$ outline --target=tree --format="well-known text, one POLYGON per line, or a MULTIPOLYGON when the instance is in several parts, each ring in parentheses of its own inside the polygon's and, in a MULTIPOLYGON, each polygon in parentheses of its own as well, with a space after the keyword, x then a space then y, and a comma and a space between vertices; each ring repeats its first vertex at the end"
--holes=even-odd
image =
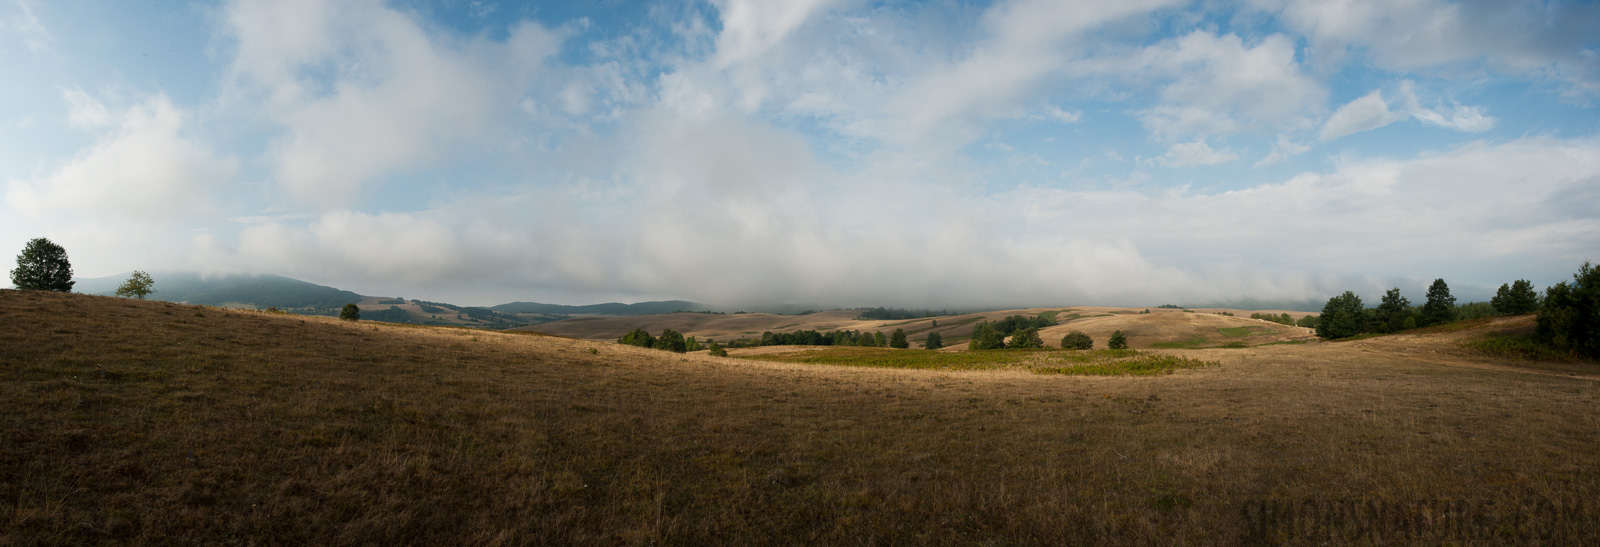
POLYGON ((1064 349, 1070 349, 1087 350, 1092 349, 1093 345, 1092 338, 1080 331, 1072 331, 1063 337, 1061 341, 1061 347, 1064 349))
POLYGON ((689 336, 686 340, 686 347, 687 351, 691 352, 698 351, 704 347, 698 342, 694 336, 689 336))
POLYGON ((687 351, 687 344, 683 335, 670 329, 664 329, 662 334, 655 341, 654 348, 662 350, 683 353, 687 351))
POLYGON ((12 283, 20 290, 40 290, 62 292, 70 292, 75 283, 72 279, 72 270, 66 251, 46 238, 36 238, 29 242, 17 258, 17 267, 11 271, 12 283))
POLYGON ((981 321, 975 325, 968 347, 969 350, 982 350, 1005 349, 1004 335, 993 323, 986 321, 981 321))
POLYGON ((354 302, 345 304, 340 313, 340 319, 350 321, 356 321, 360 319, 360 308, 354 302))
POLYGON ((872 338, 872 347, 887 347, 887 341, 885 335, 881 331, 877 331, 872 338))
POLYGON ((146 273, 141 271, 135 270, 127 281, 116 290, 116 296, 127 298, 132 298, 143 299, 153 292, 153 279, 146 273))
POLYGON ((1422 308, 1421 313, 1423 326, 1431 326, 1450 322, 1455 320, 1456 316, 1455 309, 1455 299, 1451 294, 1448 286, 1443 279, 1436 279, 1428 289, 1426 302, 1422 308))
POLYGON ((942 340, 942 336, 937 332, 930 332, 927 337, 924 344, 924 349, 935 350, 939 349, 943 347, 942 340))
POLYGON ((626 334, 617 341, 622 344, 648 348, 654 347, 655 343, 655 338, 651 336, 648 332, 642 329, 634 329, 626 334))
POLYGON ((1586 260, 1580 267, 1572 282, 1562 282, 1547 288, 1543 305, 1538 317, 1535 335, 1540 341, 1559 349, 1572 351, 1591 357, 1600 357, 1600 268, 1595 268, 1586 260))
POLYGON ((1401 331, 1404 320, 1408 315, 1407 311, 1410 306, 1408 299, 1401 295, 1399 288, 1392 288, 1386 292, 1374 314, 1374 318, 1379 330, 1383 332, 1401 331))
POLYGON ((720 357, 727 357, 727 350, 713 340, 708 343, 709 355, 720 357))
POLYGON ((1518 315, 1536 312, 1540 306, 1539 298, 1530 281, 1526 280, 1518 280, 1511 284, 1503 284, 1490 302, 1500 314, 1518 315))
POLYGON ((1012 337, 1008 347, 1013 348, 1025 349, 1040 348, 1044 346, 1037 327, 1028 327, 1015 332, 1012 337))
POLYGON ((1360 297, 1347 290, 1344 294, 1332 297, 1324 307, 1316 324, 1316 334, 1322 338, 1329 339, 1349 337, 1361 333, 1364 320, 1365 310, 1360 297))
POLYGON ((1300 327, 1307 328, 1315 328, 1317 324, 1317 317, 1312 315, 1307 315, 1300 318, 1295 324, 1300 327))
POLYGON ((909 348, 909 343, 903 329, 897 328, 890 337, 889 344, 890 348, 904 349, 909 348))
POLYGON ((1116 350, 1127 349, 1127 341, 1125 336, 1120 330, 1116 330, 1111 336, 1108 343, 1108 348, 1116 350))

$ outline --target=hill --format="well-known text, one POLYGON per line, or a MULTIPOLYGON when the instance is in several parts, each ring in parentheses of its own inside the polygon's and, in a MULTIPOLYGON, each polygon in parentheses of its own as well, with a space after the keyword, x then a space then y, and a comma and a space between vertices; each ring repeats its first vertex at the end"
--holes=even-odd
MULTIPOLYGON (((335 309, 363 299, 358 293, 275 275, 248 275, 240 274, 208 276, 190 272, 153 272, 155 291, 148 298, 155 300, 214 306, 245 305, 263 309, 273 307, 284 309, 335 309)), ((110 295, 128 278, 128 274, 77 280, 74 291, 87 294, 110 295)))
POLYGON ((562 305, 527 302, 515 302, 493 306, 487 309, 497 312, 511 314, 561 315, 602 315, 625 316, 664 314, 684 310, 699 310, 704 308, 701 304, 678 300, 671 301, 653 301, 630 304, 612 303, 585 305, 562 305))
MULTIPOLYGON (((1308 330, 1245 317, 1251 311, 1212 309, 1191 311, 1151 308, 1151 314, 1140 314, 1145 308, 1075 307, 1001 310, 907 320, 859 320, 860 310, 841 310, 794 316, 763 314, 716 314, 682 313, 628 317, 580 317, 515 329, 593 340, 613 340, 638 327, 657 334, 664 328, 705 339, 724 341, 758 337, 764 332, 856 330, 888 333, 899 327, 918 348, 931 332, 939 332, 950 351, 960 351, 978 321, 994 321, 1015 315, 1033 316, 1047 314, 1059 323, 1040 332, 1048 346, 1058 346, 1061 338, 1070 331, 1084 331, 1102 348, 1114 330, 1123 330, 1133 348, 1218 346, 1232 342, 1252 345, 1314 338, 1308 330), (1231 316, 1217 315, 1222 312, 1235 313, 1231 316)), ((1295 318, 1312 314, 1289 312, 1295 318)), ((1271 310, 1275 315, 1284 311, 1271 310)))
MULTIPOLYGON (((1170 374, 1138 377, 1041 375, 1017 370, 896 369, 715 358, 534 334, 386 324, 68 294, 0 290, 0 539, 15 544, 157 543, 328 544, 619 544, 918 543, 995 544, 1530 543, 1593 544, 1600 540, 1600 452, 1595 451, 1600 384, 1593 364, 1528 366, 1465 352, 1456 343, 1486 333, 1529 328, 1526 316, 1349 342, 1156 352, 1210 363, 1170 374)), ((899 355, 942 355, 901 349, 899 355)))

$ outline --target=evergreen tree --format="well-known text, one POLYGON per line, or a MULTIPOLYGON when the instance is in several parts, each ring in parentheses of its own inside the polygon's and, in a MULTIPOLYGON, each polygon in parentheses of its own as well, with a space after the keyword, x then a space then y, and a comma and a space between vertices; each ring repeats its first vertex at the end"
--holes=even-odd
POLYGON ((1015 332, 1012 337, 1008 347, 1013 348, 1024 349, 1041 348, 1044 346, 1037 327, 1028 327, 1015 332))
POLYGON ((872 338, 872 347, 887 347, 887 340, 884 334, 880 331, 875 332, 872 338))
POLYGON ((153 292, 153 279, 146 273, 141 271, 135 270, 127 281, 118 288, 115 293, 118 297, 143 299, 153 292))
POLYGON ((1455 299, 1451 294, 1448 286, 1443 279, 1436 279, 1430 287, 1427 293, 1427 301, 1423 306, 1421 312, 1423 326, 1431 326, 1451 322, 1456 319, 1455 306, 1455 299))
POLYGON ((690 352, 698 351, 704 348, 702 346, 693 335, 686 338, 686 350, 690 352))
POLYGON ((1093 344, 1092 338, 1080 331, 1072 331, 1063 337, 1061 341, 1061 348, 1066 349, 1088 350, 1093 348, 1093 344))
POLYGON ((930 332, 927 337, 924 344, 924 349, 935 350, 943 348, 942 337, 939 332, 930 332))
POLYGON ((1537 319, 1536 336, 1540 341, 1562 350, 1569 350, 1591 357, 1600 357, 1600 268, 1595 268, 1586 260, 1570 282, 1564 281, 1546 289, 1546 294, 1541 311, 1537 319))
POLYGON ((1316 333, 1319 337, 1328 339, 1349 337, 1361 333, 1364 322, 1365 310, 1360 298, 1352 292, 1346 291, 1343 295, 1332 297, 1324 307, 1316 324, 1316 333))
POLYGON ((20 290, 40 290, 62 292, 70 292, 75 283, 72 279, 72 269, 66 251, 46 238, 37 238, 30 241, 17 257, 17 267, 11 271, 11 282, 20 290))
POLYGON ((346 303, 343 307, 340 313, 340 319, 351 321, 356 321, 360 319, 360 309, 355 303, 346 303))
POLYGON ((1127 349, 1127 341, 1125 336, 1120 330, 1116 330, 1111 336, 1108 343, 1108 348, 1116 350, 1121 349, 1127 349))
POLYGON ((1380 332, 1391 332, 1401 330, 1404 320, 1408 315, 1407 311, 1410 306, 1408 299, 1401 295, 1399 288, 1392 288, 1386 292, 1374 314, 1375 321, 1380 332))
POLYGON ((968 347, 969 350, 982 350, 1005 349, 1004 339, 1005 335, 992 323, 985 321, 980 321, 974 328, 968 347))
POLYGON ((909 348, 909 343, 903 329, 897 328, 890 337, 889 344, 890 348, 904 349, 909 348))
POLYGON ((1520 315, 1534 312, 1539 310, 1539 298, 1532 285, 1528 280, 1518 280, 1511 284, 1503 284, 1497 292, 1496 296, 1491 299, 1491 303, 1499 313, 1511 315, 1520 315))

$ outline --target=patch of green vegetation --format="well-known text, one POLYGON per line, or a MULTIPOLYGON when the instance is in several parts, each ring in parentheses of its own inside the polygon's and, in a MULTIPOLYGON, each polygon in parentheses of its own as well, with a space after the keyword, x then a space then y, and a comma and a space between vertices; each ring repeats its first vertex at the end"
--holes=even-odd
POLYGON ((1251 347, 1243 341, 1232 341, 1216 347, 1224 349, 1239 349, 1251 347))
POLYGON ((1459 346, 1468 350, 1497 357, 1536 361, 1552 361, 1567 360, 1573 358, 1572 354, 1549 346, 1538 341, 1532 333, 1507 334, 1490 332, 1478 337, 1471 338, 1458 342, 1459 346))
POLYGON ((968 370, 991 370, 1019 364, 1046 350, 1006 350, 963 352, 949 352, 900 350, 884 348, 838 346, 825 349, 816 349, 790 353, 744 356, 740 358, 764 361, 890 368, 968 370))
POLYGON ((1203 337, 1198 336, 1184 340, 1167 342, 1155 342, 1152 347, 1160 349, 1192 349, 1207 345, 1211 342, 1203 337))
POLYGON ((1047 374, 1094 375, 1130 375, 1139 376, 1169 374, 1176 370, 1202 367, 1217 364, 1213 362, 1168 355, 1139 355, 1131 358, 1106 361, 1078 366, 1060 367, 1039 367, 1031 370, 1036 373, 1047 374))
POLYGON ((1284 341, 1280 341, 1267 343, 1258 345, 1259 346, 1288 345, 1299 345, 1307 343, 1307 340, 1286 340, 1284 341))
POLYGON ((1039 313, 1038 316, 1052 323, 1057 323, 1057 315, 1064 312, 1068 310, 1053 310, 1039 313))
POLYGON ((1244 337, 1256 335, 1270 334, 1271 332, 1268 328, 1259 326, 1245 326, 1243 327, 1219 327, 1217 330, 1223 335, 1227 337, 1244 337))

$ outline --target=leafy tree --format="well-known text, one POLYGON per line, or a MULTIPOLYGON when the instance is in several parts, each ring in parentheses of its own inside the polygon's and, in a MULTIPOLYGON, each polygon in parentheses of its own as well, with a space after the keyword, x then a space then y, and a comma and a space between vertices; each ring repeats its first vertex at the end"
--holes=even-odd
POLYGON ((690 352, 698 351, 704 347, 698 342, 694 336, 689 336, 686 340, 686 350, 690 352))
POLYGON ((1109 340, 1108 345, 1108 349, 1127 349, 1127 341, 1125 335, 1119 330, 1113 332, 1109 340))
POLYGON ((890 337, 889 344, 890 348, 904 349, 909 348, 909 343, 903 329, 897 328, 890 337))
POLYGON ((1490 302, 1499 313, 1511 315, 1518 315, 1536 312, 1540 307, 1539 299, 1530 281, 1520 279, 1511 284, 1503 284, 1490 302))
POLYGON ((1539 340, 1558 349, 1572 351, 1591 357, 1600 357, 1600 268, 1595 268, 1585 260, 1571 282, 1562 282, 1547 288, 1543 305, 1537 321, 1536 336, 1539 340))
POLYGON ((1495 306, 1488 302, 1470 302, 1455 306, 1455 316, 1457 320, 1466 320, 1493 317, 1498 315, 1502 315, 1495 306))
POLYGON ((135 270, 127 281, 118 288, 115 293, 118 297, 143 299, 153 292, 153 279, 146 273, 141 271, 135 270))
POLYGON ((1448 286, 1443 279, 1436 279, 1428 289, 1426 302, 1423 306, 1421 312, 1423 327, 1451 322, 1456 319, 1455 306, 1455 299, 1451 294, 1448 286))
POLYGON ((348 303, 343 306, 339 316, 341 320, 355 321, 360 319, 360 308, 354 303, 348 303))
POLYGON ((1344 294, 1331 298, 1324 307, 1316 324, 1316 334, 1322 338, 1329 339, 1349 337, 1361 333, 1364 322, 1365 310, 1360 297, 1347 290, 1344 294))
POLYGON ((655 341, 654 348, 662 350, 683 353, 687 351, 687 344, 683 335, 670 329, 664 329, 662 334, 655 341))
POLYGON ((1317 324, 1317 317, 1312 315, 1306 315, 1299 319, 1295 324, 1300 327, 1307 328, 1315 328, 1317 324))
POLYGON ((634 329, 626 334, 617 341, 622 344, 631 345, 639 347, 649 348, 654 347, 656 341, 654 337, 649 334, 648 331, 641 329, 634 329))
POLYGON ((924 349, 935 350, 943 347, 942 341, 942 337, 939 332, 930 332, 927 337, 924 344, 924 349))
POLYGON ((723 357, 727 357, 727 350, 713 340, 708 343, 709 354, 712 356, 723 357))
POLYGON ((975 325, 968 347, 969 350, 982 350, 1005 349, 1004 335, 993 323, 986 321, 981 321, 975 325))
POLYGON ((1044 346, 1037 327, 1028 327, 1014 333, 1008 347, 1022 349, 1041 348, 1044 346))
POLYGON ((1091 337, 1084 333, 1079 331, 1072 331, 1063 337, 1061 341, 1061 348, 1066 349, 1088 350, 1093 348, 1093 342, 1091 337))
POLYGON ((1385 293, 1373 315, 1378 332, 1391 332, 1401 330, 1404 320, 1408 315, 1407 311, 1410 306, 1408 299, 1401 295, 1399 288, 1392 288, 1385 293))
POLYGON ((75 283, 72 279, 72 269, 65 249, 45 238, 37 238, 30 241, 17 257, 17 267, 11 271, 12 283, 20 290, 40 290, 62 292, 70 292, 75 283))

